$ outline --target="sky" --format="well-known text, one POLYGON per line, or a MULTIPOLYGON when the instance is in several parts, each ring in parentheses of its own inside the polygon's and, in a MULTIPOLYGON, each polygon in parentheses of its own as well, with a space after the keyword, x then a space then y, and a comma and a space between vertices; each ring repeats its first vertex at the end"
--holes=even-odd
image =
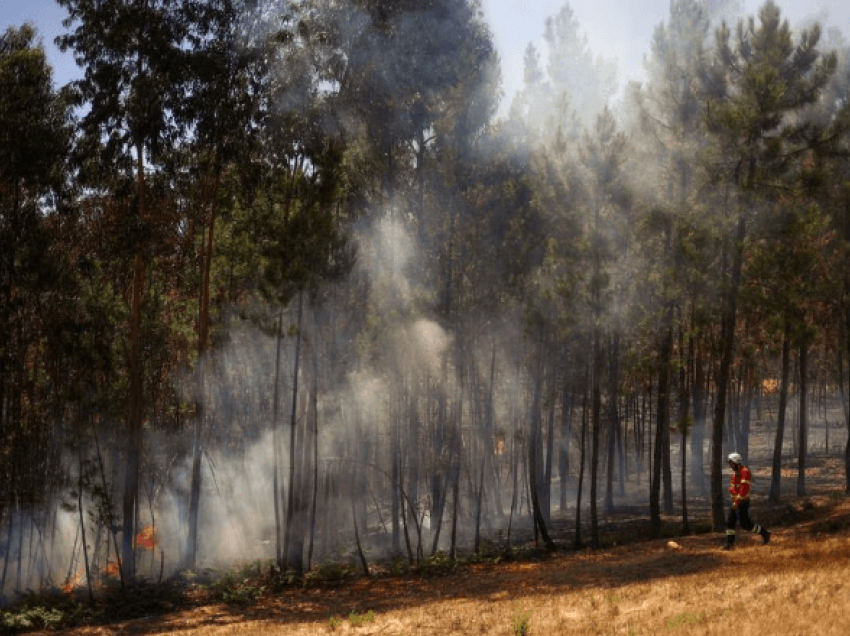
MULTIPOLYGON (((556 15, 568 1, 581 30, 587 35, 589 47, 595 55, 608 59, 616 59, 621 72, 621 84, 641 79, 643 57, 648 49, 655 26, 668 19, 670 0, 481 0, 486 20, 489 24, 500 53, 506 101, 522 84, 524 50, 529 42, 534 43, 542 57, 546 53, 542 36, 547 17, 556 15)), ((792 27, 810 17, 817 17, 823 26, 836 25, 850 38, 850 0, 775 0, 792 27)), ((743 0, 746 14, 755 14, 764 0, 743 0)))
MULTIPOLYGON (((595 55, 617 60, 621 70, 621 82, 640 78, 643 55, 647 52, 654 26, 667 19, 670 0, 569 0, 570 6, 595 55)), ((567 0, 481 0, 485 18, 491 29, 502 60, 505 103, 509 102, 512 94, 521 87, 523 54, 528 42, 535 42, 542 56, 545 52, 542 37, 546 18, 558 13, 567 0)), ((66 12, 53 0, 0 0, 0 30, 29 21, 38 28, 54 70, 54 79, 57 86, 82 75, 69 54, 61 54, 53 44, 53 39, 65 30, 60 24, 66 12)), ((817 17, 823 25, 838 25, 850 40, 850 0, 776 0, 792 27, 810 17, 817 17)), ((744 0, 746 13, 755 13, 764 0, 744 0)))

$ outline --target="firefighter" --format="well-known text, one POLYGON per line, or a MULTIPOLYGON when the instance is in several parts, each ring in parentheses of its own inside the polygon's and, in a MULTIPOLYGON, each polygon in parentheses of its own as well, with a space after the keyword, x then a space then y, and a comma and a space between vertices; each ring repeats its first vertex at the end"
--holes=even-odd
POLYGON ((749 513, 751 482, 751 470, 743 464, 742 456, 737 453, 731 453, 728 457, 729 466, 733 471, 729 491, 731 495, 732 505, 727 519, 726 542, 724 549, 729 550, 733 548, 736 537, 736 526, 740 520, 741 528, 760 534, 764 544, 769 544, 771 532, 750 520, 749 513))

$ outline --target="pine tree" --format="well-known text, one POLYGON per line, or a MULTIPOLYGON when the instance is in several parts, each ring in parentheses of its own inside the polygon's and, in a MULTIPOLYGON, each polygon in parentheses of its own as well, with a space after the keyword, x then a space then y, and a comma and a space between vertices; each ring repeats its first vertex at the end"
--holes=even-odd
POLYGON ((728 385, 735 346, 738 294, 742 275, 744 242, 754 214, 765 197, 781 184, 788 171, 789 158, 800 151, 802 125, 795 117, 808 105, 815 102, 835 69, 835 55, 821 56, 818 46, 821 31, 818 25, 800 32, 796 46, 792 40, 792 32, 776 4, 769 0, 758 11, 758 24, 753 16, 739 22, 735 33, 734 44, 730 43, 731 31, 725 23, 716 31, 716 54, 703 77, 704 113, 714 146, 709 163, 717 182, 725 188, 733 202, 732 233, 724 233, 724 267, 730 267, 730 275, 723 294, 722 348, 713 421, 711 472, 712 517, 716 528, 724 524, 722 471, 723 437, 728 385))

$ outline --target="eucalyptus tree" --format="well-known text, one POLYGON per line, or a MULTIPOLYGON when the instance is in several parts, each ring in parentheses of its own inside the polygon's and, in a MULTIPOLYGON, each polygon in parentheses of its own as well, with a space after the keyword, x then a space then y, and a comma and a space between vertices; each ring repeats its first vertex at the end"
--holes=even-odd
POLYGON ((143 317, 147 279, 154 262, 153 257, 165 247, 165 237, 172 231, 161 201, 152 201, 150 180, 165 166, 183 130, 182 121, 175 116, 183 87, 182 77, 187 30, 179 12, 182 3, 172 0, 124 0, 106 3, 95 0, 58 0, 69 14, 62 24, 74 30, 56 39, 61 51, 72 50, 77 63, 85 68, 84 77, 71 83, 83 112, 80 119, 78 150, 79 182, 91 191, 107 192, 125 201, 126 216, 122 224, 124 249, 117 257, 130 263, 128 303, 129 321, 127 333, 126 458, 124 479, 122 539, 122 560, 125 575, 131 580, 135 575, 134 547, 143 425, 147 412, 144 366, 143 317))
POLYGON ((722 474, 723 433, 727 404, 727 391, 735 347, 738 292, 742 276, 744 242, 754 214, 783 184, 790 156, 799 151, 801 123, 795 117, 807 106, 816 101, 835 69, 835 55, 821 55, 818 46, 820 26, 801 31, 795 45, 792 32, 776 4, 769 0, 758 11, 758 24, 753 16, 739 22, 733 40, 731 31, 725 23, 716 31, 715 54, 704 75, 702 84, 705 119, 714 146, 708 161, 716 181, 730 197, 732 219, 721 219, 721 227, 732 226, 732 232, 723 232, 724 247, 721 265, 723 270, 729 269, 728 281, 724 287, 721 350, 713 424, 711 471, 712 516, 715 527, 722 527, 724 518, 722 474))
POLYGON ((20 538, 24 530, 23 511, 35 512, 62 483, 60 455, 61 451, 57 404, 49 404, 62 392, 62 374, 53 374, 51 378, 59 384, 51 386, 46 379, 51 361, 47 342, 61 330, 62 319, 54 313, 74 293, 68 279, 70 270, 58 231, 62 215, 70 212, 64 197, 67 155, 70 139, 70 109, 65 95, 54 90, 51 69, 35 28, 27 23, 20 27, 9 26, 0 36, 0 484, 0 523, 7 523, 6 550, 0 582, 0 595, 2 599, 11 552, 16 509, 20 538))
POLYGON ((182 147, 180 170, 187 174, 196 210, 191 218, 199 237, 199 308, 197 326, 197 362, 195 376, 196 410, 194 424, 186 567, 194 570, 196 563, 201 487, 202 436, 206 409, 205 382, 210 326, 210 296, 212 263, 215 256, 216 221, 222 204, 222 183, 227 171, 239 173, 238 166, 246 164, 258 145, 256 131, 262 117, 262 105, 268 81, 268 43, 253 32, 251 16, 257 3, 251 0, 207 0, 203 2, 184 3, 180 16, 187 28, 186 36, 189 47, 184 62, 183 80, 187 89, 184 97, 177 105, 180 118, 191 132, 182 147))

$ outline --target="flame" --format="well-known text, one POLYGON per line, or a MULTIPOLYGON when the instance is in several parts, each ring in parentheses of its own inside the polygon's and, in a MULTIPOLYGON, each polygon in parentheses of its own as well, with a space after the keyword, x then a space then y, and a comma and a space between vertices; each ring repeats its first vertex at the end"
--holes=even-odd
POLYGON ((158 543, 155 530, 152 526, 146 526, 136 535, 136 546, 148 550, 153 550, 158 543))
POLYGON ((771 394, 777 391, 779 385, 779 381, 773 378, 769 378, 762 381, 762 387, 763 391, 767 394, 771 394))
POLYGON ((73 577, 68 578, 64 584, 60 585, 60 589, 65 593, 70 594, 74 589, 78 585, 82 582, 85 576, 85 568, 81 567, 73 577))
POLYGON ((114 577, 118 577, 120 573, 119 568, 119 563, 116 561, 107 561, 106 567, 104 569, 104 574, 114 577))

